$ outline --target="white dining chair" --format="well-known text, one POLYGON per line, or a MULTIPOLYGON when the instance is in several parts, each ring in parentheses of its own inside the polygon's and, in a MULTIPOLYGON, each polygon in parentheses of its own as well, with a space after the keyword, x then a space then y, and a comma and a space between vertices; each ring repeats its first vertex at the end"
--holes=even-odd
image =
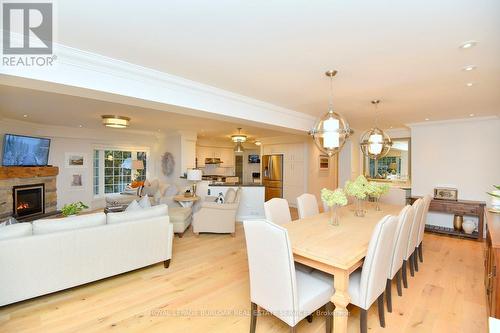
MULTIPOLYGON (((418 236, 417 243, 417 252, 420 262, 424 263, 423 262, 423 239, 427 217, 430 205, 432 199, 430 195, 426 195, 423 197, 424 205, 422 215, 421 223, 418 236)), ((416 261, 417 263, 415 268, 418 272, 418 262, 416 261)))
POLYGON ((392 313, 392 280, 396 277, 398 295, 402 297, 401 271, 409 237, 413 220, 414 211, 412 206, 406 205, 401 211, 398 217, 398 222, 394 238, 394 242, 390 266, 388 272, 386 288, 386 295, 388 312, 392 313))
POLYGON ((406 190, 404 190, 400 188, 395 187, 391 187, 388 192, 384 195, 379 198, 380 202, 383 203, 402 206, 406 204, 406 190))
MULTIPOLYGON (((387 275, 389 268, 395 234, 398 221, 398 217, 388 215, 382 218, 375 227, 370 240, 367 253, 362 267, 352 273, 349 278, 349 294, 351 298, 351 303, 361 309, 360 324, 361 333, 367 333, 367 318, 368 310, 373 303, 378 299, 378 309, 380 326, 385 328, 384 300, 383 296, 386 285, 387 275)), ((315 270, 312 275, 327 281, 324 273, 315 270)))
POLYGON ((424 204, 423 199, 417 199, 413 204, 414 213, 411 230, 409 236, 405 253, 402 270, 403 284, 405 288, 408 288, 407 269, 407 265, 409 262, 410 272, 411 276, 414 276, 414 261, 415 249, 417 241, 421 218, 424 204))
MULTIPOLYGON (((254 333, 256 329, 257 315, 257 305, 266 310, 287 324, 290 328, 290 332, 294 333, 299 322, 326 304, 328 313, 332 313, 333 305, 330 300, 333 293, 333 284, 309 274, 296 270, 287 230, 277 224, 263 220, 243 221, 245 233, 250 280, 251 318, 250 332, 254 333)), ((331 333, 333 322, 333 315, 327 315, 326 333, 331 333)))
POLYGON ((291 222, 291 216, 289 207, 287 199, 278 198, 274 198, 264 203, 265 216, 266 220, 267 220, 276 224, 282 224, 286 223, 291 222))
POLYGON ((297 197, 297 206, 299 218, 301 219, 313 216, 319 214, 319 209, 317 200, 315 195, 307 193, 305 193, 297 197))

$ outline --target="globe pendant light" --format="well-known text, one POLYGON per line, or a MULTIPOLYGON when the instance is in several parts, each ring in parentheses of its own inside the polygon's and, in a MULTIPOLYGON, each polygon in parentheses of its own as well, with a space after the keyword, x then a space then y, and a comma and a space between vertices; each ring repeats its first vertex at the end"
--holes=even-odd
POLYGON ((309 131, 309 135, 311 135, 315 143, 321 152, 331 157, 339 152, 352 132, 346 120, 339 114, 333 111, 333 77, 337 74, 337 70, 330 70, 325 73, 330 79, 330 99, 328 112, 317 122, 313 129, 309 131))
MULTIPOLYGON (((360 146, 362 151, 364 155, 372 159, 378 159, 383 157, 387 155, 390 150, 392 143, 391 139, 388 134, 378 127, 378 116, 376 113, 375 122, 375 127, 372 128, 364 133, 361 138, 360 146)), ((370 102, 375 106, 377 112, 377 107, 381 100, 374 100, 370 102)))

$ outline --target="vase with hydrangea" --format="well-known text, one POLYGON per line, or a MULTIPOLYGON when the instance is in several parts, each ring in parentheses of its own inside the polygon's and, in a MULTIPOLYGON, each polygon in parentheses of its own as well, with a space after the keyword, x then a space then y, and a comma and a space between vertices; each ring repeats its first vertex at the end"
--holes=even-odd
POLYGON ((380 205, 380 197, 385 194, 389 191, 390 187, 388 184, 384 184, 372 182, 368 184, 367 191, 369 196, 373 199, 375 203, 375 207, 376 211, 380 211, 381 210, 380 205))
POLYGON ((345 185, 345 192, 346 194, 355 198, 355 215, 359 217, 365 217, 364 202, 368 195, 369 184, 366 178, 362 175, 359 175, 355 181, 347 181, 345 185))
POLYGON ((336 226, 339 225, 339 213, 338 211, 339 207, 347 205, 348 201, 343 189, 329 190, 324 187, 321 191, 321 198, 324 203, 330 208, 330 215, 329 224, 336 226))

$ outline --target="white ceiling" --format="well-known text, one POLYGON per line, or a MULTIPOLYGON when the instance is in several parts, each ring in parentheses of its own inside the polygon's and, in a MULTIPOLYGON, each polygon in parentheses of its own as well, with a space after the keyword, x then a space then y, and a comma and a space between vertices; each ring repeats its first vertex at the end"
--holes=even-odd
POLYGON ((137 131, 153 133, 165 133, 182 130, 197 132, 199 138, 226 140, 230 142, 230 135, 237 133, 237 128, 242 127, 242 133, 247 134, 251 141, 259 138, 279 136, 290 134, 267 128, 245 124, 192 116, 150 109, 74 96, 0 85, 0 116, 11 119, 20 120, 49 125, 64 126, 79 128, 80 124, 83 128, 94 129, 104 129, 100 117, 105 114, 126 116, 131 117, 130 128, 122 131, 137 131))
POLYGON ((381 124, 386 127, 422 121, 426 118, 437 120, 468 117, 472 112, 477 116, 498 115, 500 108, 500 18, 500 0, 344 1, 292 1, 288 0, 220 1, 192 0, 166 1, 121 1, 74 0, 58 2, 57 15, 58 43, 170 73, 316 116, 323 114, 327 105, 329 84, 323 72, 331 68, 340 70, 334 85, 336 110, 346 116, 355 128, 369 127, 373 120, 373 109, 369 100, 380 98, 381 124), (478 46, 464 51, 457 46, 466 40, 477 40, 478 46), (471 64, 477 65, 477 71, 465 72, 461 68, 471 64), (466 82, 475 82, 474 86, 466 88, 466 82))

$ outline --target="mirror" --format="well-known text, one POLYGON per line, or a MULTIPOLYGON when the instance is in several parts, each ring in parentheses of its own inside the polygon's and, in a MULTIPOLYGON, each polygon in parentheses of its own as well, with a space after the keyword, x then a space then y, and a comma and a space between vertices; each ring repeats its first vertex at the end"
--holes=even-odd
POLYGON ((386 156, 377 160, 371 159, 368 157, 364 156, 364 174, 366 178, 370 180, 385 181, 401 183, 410 183, 411 169, 411 143, 410 138, 396 138, 392 140, 393 144, 390 150, 386 156))

